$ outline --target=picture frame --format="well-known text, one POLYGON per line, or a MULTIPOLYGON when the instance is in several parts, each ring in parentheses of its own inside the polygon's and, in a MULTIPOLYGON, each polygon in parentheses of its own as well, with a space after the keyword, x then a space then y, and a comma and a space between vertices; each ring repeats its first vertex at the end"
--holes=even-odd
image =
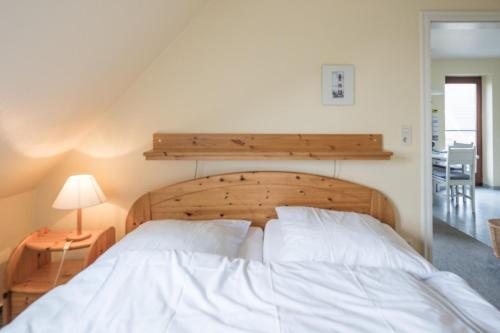
POLYGON ((322 65, 322 99, 323 105, 354 105, 354 65, 322 65))

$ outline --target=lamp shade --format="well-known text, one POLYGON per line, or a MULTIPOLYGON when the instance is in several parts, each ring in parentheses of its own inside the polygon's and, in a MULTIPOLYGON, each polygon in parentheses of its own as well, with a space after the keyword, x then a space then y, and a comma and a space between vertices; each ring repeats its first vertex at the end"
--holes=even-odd
POLYGON ((75 175, 68 178, 53 204, 53 207, 57 209, 73 209, 84 208, 100 204, 105 202, 106 198, 104 194, 93 176, 89 175, 75 175))

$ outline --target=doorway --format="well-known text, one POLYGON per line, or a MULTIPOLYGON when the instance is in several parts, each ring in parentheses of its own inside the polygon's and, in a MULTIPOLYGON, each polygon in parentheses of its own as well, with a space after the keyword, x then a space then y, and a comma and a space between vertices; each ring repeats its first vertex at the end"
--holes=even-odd
MULTIPOLYGON (((433 114, 432 97, 435 93, 432 89, 431 67, 432 63, 431 52, 431 29, 433 24, 446 23, 476 23, 496 25, 500 25, 500 12, 431 12, 422 12, 421 19, 422 34, 421 43, 421 68, 422 72, 421 89, 421 213, 421 217, 423 233, 423 248, 425 257, 432 261, 433 219, 433 198, 432 193, 433 187, 432 174, 433 132, 433 114)), ((472 49, 468 48, 465 52, 472 49)), ((464 38, 458 38, 459 41, 464 38)))
POLYGON ((495 160, 491 157, 495 148, 492 117, 495 109, 492 102, 496 93, 500 95, 500 80, 496 81, 495 77, 500 75, 500 48, 492 47, 500 43, 484 43, 489 38, 500 38, 500 13, 424 13, 423 26, 422 137, 422 199, 426 257, 431 260, 438 269, 453 272, 462 277, 485 298, 500 308, 500 292, 498 288, 498 273, 500 269, 500 261, 494 257, 487 225, 488 219, 500 217, 500 191, 493 187, 495 160), (459 193, 475 193, 476 204, 460 196, 459 193), (441 178, 440 169, 445 171, 445 183, 441 178), (466 158, 461 155, 465 150, 468 154, 466 158), (457 160, 458 154, 466 160, 457 160), (488 45, 482 49, 477 45, 488 45), (491 187, 480 187, 483 183, 491 187), (455 182, 450 181, 452 173, 455 182), (492 54, 484 55, 491 50, 492 54))

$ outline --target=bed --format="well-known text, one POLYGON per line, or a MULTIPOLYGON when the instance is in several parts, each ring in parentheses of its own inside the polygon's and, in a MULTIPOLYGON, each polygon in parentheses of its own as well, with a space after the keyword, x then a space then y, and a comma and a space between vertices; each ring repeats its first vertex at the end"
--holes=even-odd
POLYGON ((249 172, 213 176, 172 185, 144 194, 130 208, 126 221, 126 236, 90 266, 65 285, 55 289, 33 304, 1 332, 310 332, 496 332, 500 327, 500 313, 456 275, 438 271, 407 245, 395 232, 395 210, 391 202, 377 190, 342 180, 308 174, 280 172, 249 172))

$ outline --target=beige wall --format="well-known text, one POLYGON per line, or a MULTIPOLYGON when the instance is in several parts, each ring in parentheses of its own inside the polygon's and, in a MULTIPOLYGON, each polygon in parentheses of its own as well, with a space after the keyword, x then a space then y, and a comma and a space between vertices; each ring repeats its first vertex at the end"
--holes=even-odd
MULTIPOLYGON (((67 176, 84 172, 94 174, 109 198, 108 204, 84 210, 85 226, 115 225, 122 235, 126 211, 137 197, 149 190, 171 183, 192 178, 195 165, 193 161, 145 161, 141 153, 150 148, 152 133, 160 131, 171 132, 340 133, 380 133, 384 135, 385 147, 396 153, 392 161, 345 161, 337 163, 337 176, 379 189, 389 196, 397 206, 399 230, 420 240, 421 235, 419 145, 420 121, 420 10, 500 10, 500 1, 471 1, 327 0, 271 1, 213 0, 203 7, 186 29, 119 99, 110 108, 83 142, 36 190, 35 199, 36 225, 73 226, 74 214, 52 209, 51 204, 67 176), (346 64, 355 64, 355 106, 326 107, 321 104, 321 64, 346 64), (413 126, 413 145, 404 147, 399 144, 400 128, 402 124, 413 126)), ((204 161, 199 164, 199 176, 238 170, 292 170, 332 175, 333 162, 325 161, 224 162, 218 161, 204 161)))
MULTIPOLYGON (((33 205, 34 193, 30 191, 15 196, 4 198, 0 200, 0 267, 0 273, 4 272, 5 266, 12 251, 17 244, 25 237, 34 230, 33 219, 33 205)), ((3 275, 0 275, 0 294, 2 293, 4 281, 3 275)))
MULTIPOLYGON (((80 172, 90 172, 96 175, 110 199, 110 204, 89 210, 88 214, 95 215, 97 224, 112 223, 121 229, 126 211, 136 197, 148 190, 176 181, 193 178, 195 163, 187 161, 163 162, 145 162, 141 153, 150 147, 151 135, 154 131, 187 132, 245 132, 384 133, 386 148, 396 152, 394 160, 380 162, 339 162, 339 177, 375 187, 386 193, 398 206, 400 230, 419 239, 421 231, 419 205, 419 10, 425 5, 461 6, 455 2, 349 1, 295 1, 212 1, 191 23, 189 27, 115 104, 81 147, 38 189, 37 210, 45 221, 66 220, 66 216, 49 208, 50 204, 66 176, 80 172), (356 65, 356 105, 352 107, 325 107, 321 105, 320 66, 324 63, 351 63, 356 65), (413 146, 400 147, 399 134, 402 123, 413 126, 413 146)), ((332 162, 215 162, 200 162, 199 176, 228 171, 262 169, 307 171, 322 174, 331 174, 332 162)))
MULTIPOLYGON (((433 90, 444 92, 445 76, 481 76, 483 85, 483 108, 482 112, 483 122, 483 182, 488 185, 493 186, 500 186, 500 143, 500 59, 434 59, 432 62, 431 77, 433 90)), ((440 141, 439 148, 444 149, 444 131, 445 127, 444 110, 444 95, 432 97, 433 106, 438 109, 438 113, 440 120, 440 141)))

